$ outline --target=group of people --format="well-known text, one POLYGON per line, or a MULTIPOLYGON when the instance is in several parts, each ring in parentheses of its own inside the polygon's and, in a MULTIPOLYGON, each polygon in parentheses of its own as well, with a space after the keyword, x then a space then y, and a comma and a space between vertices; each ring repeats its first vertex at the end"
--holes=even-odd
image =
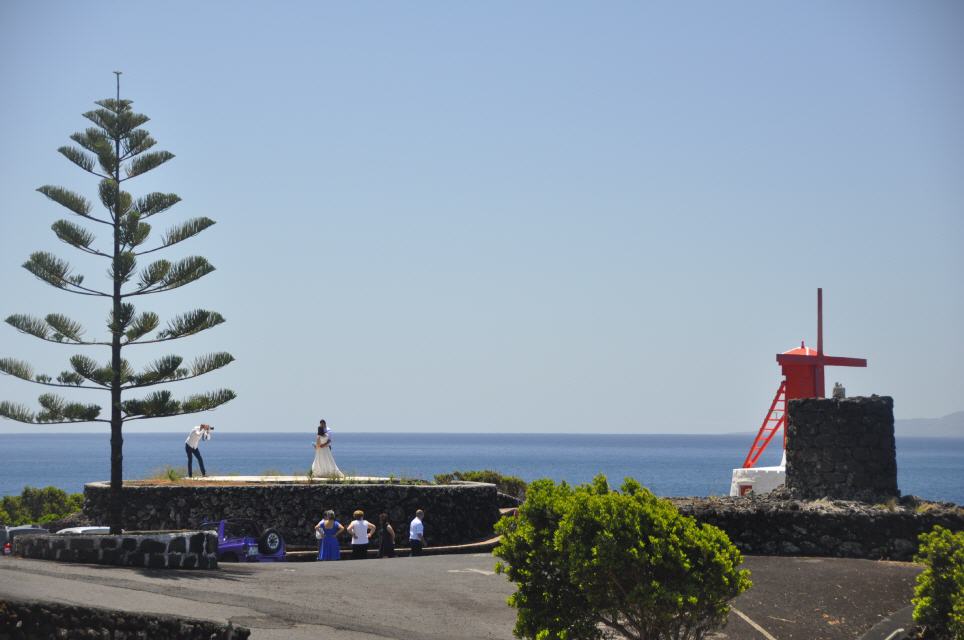
MULTIPOLYGON (((327 510, 324 514, 324 518, 315 525, 314 530, 319 542, 318 561, 340 560, 341 554, 338 536, 347 531, 351 538, 352 559, 366 559, 371 541, 377 529, 379 538, 377 558, 395 557, 396 533, 386 512, 380 513, 378 526, 366 520, 363 510, 354 510, 352 522, 346 527, 336 520, 334 510, 327 510)), ((409 545, 412 556, 420 556, 425 543, 423 517, 425 512, 419 508, 409 526, 409 545)))
MULTIPOLYGON (((319 423, 314 444, 315 454, 311 469, 312 477, 340 478, 344 476, 333 459, 331 433, 327 426, 326 422, 323 418, 319 423)), ((193 477, 193 459, 197 460, 202 478, 206 476, 204 464, 199 448, 200 442, 210 440, 214 427, 208 424, 200 424, 193 428, 185 441, 185 449, 187 460, 188 477, 193 477)))
MULTIPOLYGON (((338 537, 346 531, 351 539, 352 559, 367 559, 370 542, 378 531, 378 558, 395 557, 396 534, 387 513, 380 513, 378 526, 366 520, 363 510, 355 510, 351 524, 346 527, 337 521, 333 510, 326 510, 323 518, 314 528, 319 544, 318 560, 339 560, 341 555, 338 537)), ((315 454, 311 469, 313 477, 345 477, 334 461, 331 444, 332 440, 326 421, 322 419, 318 425, 314 444, 315 454)), ((197 460, 202 476, 206 476, 203 459, 199 450, 199 442, 211 439, 213 428, 210 424, 201 424, 194 427, 185 441, 185 449, 187 456, 188 476, 193 478, 193 458, 197 460)), ((409 526, 409 546, 412 556, 421 555, 425 543, 423 517, 425 513, 419 508, 409 526)))

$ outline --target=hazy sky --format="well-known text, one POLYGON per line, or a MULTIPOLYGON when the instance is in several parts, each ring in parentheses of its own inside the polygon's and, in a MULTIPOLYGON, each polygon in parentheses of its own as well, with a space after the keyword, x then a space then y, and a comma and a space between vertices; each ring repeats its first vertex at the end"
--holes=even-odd
MULTIPOLYGON (((104 334, 105 302, 56 291, 19 267, 33 250, 53 250, 104 287, 106 265, 58 242, 48 227, 69 213, 34 191, 43 183, 67 186, 96 201, 96 181, 55 152, 88 123, 79 115, 115 92, 113 70, 122 70, 122 94, 153 119, 145 128, 177 159, 126 185, 137 195, 156 190, 178 192, 184 202, 151 221, 158 233, 189 216, 209 215, 219 224, 164 256, 206 255, 219 269, 196 284, 138 301, 164 318, 197 307, 220 311, 228 324, 161 349, 144 346, 126 351, 136 366, 171 351, 188 357, 228 349, 238 361, 218 373, 169 387, 180 394, 228 386, 240 397, 212 414, 131 423, 130 430, 186 430, 201 419, 229 431, 310 431, 322 416, 341 431, 663 432, 681 433, 754 431, 781 378, 773 355, 815 338, 815 288, 824 287, 826 349, 830 354, 868 358, 869 368, 828 370, 852 394, 894 395, 897 418, 939 417, 964 406, 964 3, 875 1, 638 3, 506 2, 2 2, 0 10, 0 314, 65 312, 85 321, 92 336, 104 334)), ((46 344, 1 325, 0 354, 25 359, 55 376, 79 350, 106 362, 109 352, 46 344)), ((43 388, 0 375, 0 398, 34 405, 43 388)), ((22 427, 0 420, 0 434, 22 427)), ((74 392, 93 402, 107 394, 74 392)))

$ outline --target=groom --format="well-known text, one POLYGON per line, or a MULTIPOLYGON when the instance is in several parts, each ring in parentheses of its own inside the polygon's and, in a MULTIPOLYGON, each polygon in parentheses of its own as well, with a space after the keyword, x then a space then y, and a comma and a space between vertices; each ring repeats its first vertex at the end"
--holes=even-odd
POLYGON ((211 437, 211 432, 214 428, 208 424, 201 424, 194 427, 185 441, 185 449, 187 456, 188 477, 193 477, 192 459, 192 455, 197 458, 202 478, 206 476, 203 460, 198 447, 201 440, 209 440, 211 437))

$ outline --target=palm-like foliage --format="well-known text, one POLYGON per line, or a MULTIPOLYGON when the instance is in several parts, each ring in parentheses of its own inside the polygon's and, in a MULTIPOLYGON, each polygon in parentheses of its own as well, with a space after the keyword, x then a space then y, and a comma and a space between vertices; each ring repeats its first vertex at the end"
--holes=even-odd
POLYGON ((214 267, 202 256, 191 256, 175 262, 155 258, 140 266, 139 258, 190 239, 215 223, 207 217, 193 218, 169 228, 152 247, 149 243, 153 227, 144 220, 165 212, 181 200, 176 194, 154 192, 137 198, 123 188, 124 183, 163 164, 175 157, 170 152, 152 150, 157 142, 141 127, 149 118, 131 110, 132 101, 119 99, 119 81, 117 98, 97 101, 98 108, 83 114, 94 126, 70 136, 75 145, 61 147, 58 151, 75 165, 99 178, 98 199, 107 214, 95 214, 90 200, 63 187, 46 185, 37 190, 84 223, 95 223, 109 227, 111 241, 101 246, 92 230, 74 220, 58 220, 51 227, 58 240, 82 252, 107 260, 110 288, 103 291, 91 285, 64 260, 48 252, 37 251, 22 266, 45 283, 72 294, 108 298, 111 302, 107 320, 108 337, 102 340, 88 338, 83 326, 66 315, 52 312, 42 318, 19 314, 10 315, 5 322, 21 332, 49 342, 87 347, 110 347, 111 360, 105 364, 81 353, 69 358, 70 368, 55 376, 35 372, 28 363, 12 358, 0 358, 0 372, 44 386, 100 390, 110 392, 109 418, 101 416, 100 405, 70 402, 50 392, 39 396, 37 412, 18 403, 0 402, 0 417, 33 424, 66 424, 102 421, 111 425, 111 527, 116 534, 122 526, 121 480, 122 476, 122 426, 128 421, 181 415, 212 410, 236 397, 227 388, 176 400, 168 390, 152 391, 140 398, 124 398, 125 391, 190 379, 221 368, 234 360, 230 354, 222 352, 201 356, 188 365, 181 356, 171 355, 156 359, 137 372, 122 356, 122 351, 134 345, 164 342, 190 336, 225 322, 217 312, 197 309, 169 319, 163 329, 157 313, 136 310, 133 300, 137 297, 165 292, 189 284, 213 271, 214 267))

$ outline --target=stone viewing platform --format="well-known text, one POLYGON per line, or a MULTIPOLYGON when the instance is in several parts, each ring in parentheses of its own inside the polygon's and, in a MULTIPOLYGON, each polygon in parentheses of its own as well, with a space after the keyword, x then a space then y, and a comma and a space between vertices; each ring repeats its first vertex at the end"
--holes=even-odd
MULTIPOLYGON (((409 523, 417 509, 425 510, 429 545, 456 545, 492 538, 494 524, 500 518, 497 487, 492 484, 461 481, 444 484, 404 481, 392 478, 359 478, 311 479, 294 476, 222 476, 180 480, 175 482, 143 480, 123 483, 124 505, 123 527, 128 530, 169 530, 194 528, 201 522, 230 518, 253 519, 278 531, 289 545, 318 546, 313 529, 325 510, 333 509, 338 520, 347 526, 355 509, 362 509, 370 521, 376 522, 380 512, 388 513, 399 539, 407 541, 409 523)), ((84 486, 84 515, 93 522, 107 522, 109 482, 94 482, 84 486)))

